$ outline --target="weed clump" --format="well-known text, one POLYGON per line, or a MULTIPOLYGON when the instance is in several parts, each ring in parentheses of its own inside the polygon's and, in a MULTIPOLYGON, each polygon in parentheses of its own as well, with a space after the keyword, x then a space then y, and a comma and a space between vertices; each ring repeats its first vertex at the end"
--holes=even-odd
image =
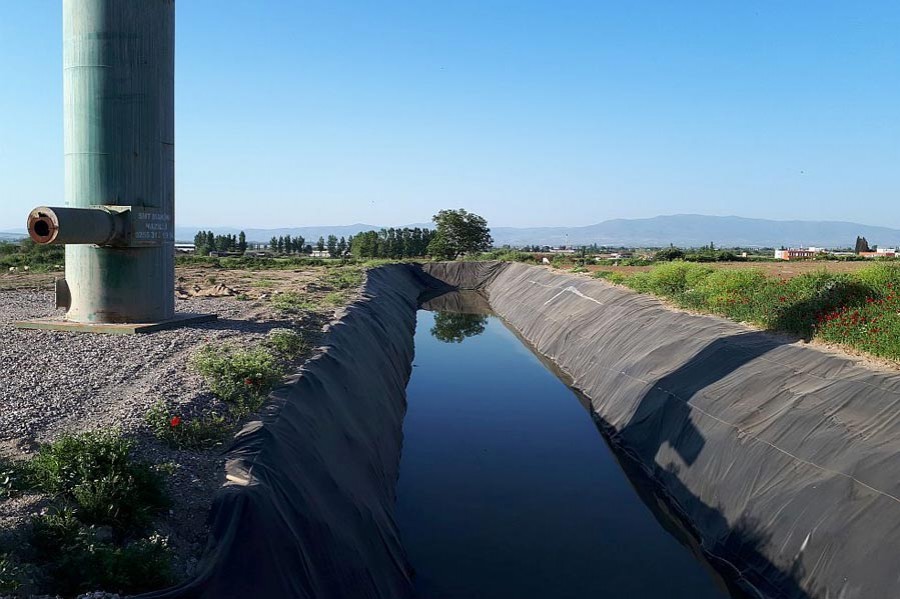
POLYGON ((169 410, 164 402, 156 402, 145 415, 145 421, 155 437, 174 447, 182 449, 208 449, 221 443, 233 426, 233 422, 225 415, 214 412, 204 415, 190 418, 181 416, 174 412, 169 410))
POLYGON ((74 435, 66 435, 52 443, 43 445, 26 467, 26 475, 31 487, 75 506, 78 519, 87 524, 111 526, 118 534, 123 535, 145 528, 158 513, 168 505, 160 478, 148 464, 132 460, 130 454, 134 443, 115 432, 90 432, 74 435))
POLYGON ((120 544, 113 543, 100 528, 84 525, 76 511, 68 508, 61 508, 33 518, 31 540, 35 564, 41 568, 44 588, 49 592, 68 596, 100 588, 121 593, 137 593, 162 587, 172 582, 171 555, 165 539, 156 535, 132 539, 120 544))
POLYGON ((290 361, 294 360, 304 353, 308 347, 302 335, 293 330, 284 328, 276 328, 269 332, 263 344, 270 351, 283 361, 290 361))
POLYGON ((171 582, 171 555, 165 540, 158 536, 147 536, 153 519, 169 505, 161 478, 150 465, 131 458, 133 443, 117 432, 89 432, 64 436, 51 443, 43 445, 30 461, 13 465, 9 488, 27 489, 48 495, 52 500, 51 507, 32 519, 28 542, 14 558, 0 555, 0 592, 13 593, 24 587, 47 593, 70 596, 99 588, 125 593, 137 593, 161 587, 171 582))
POLYGON ((272 306, 278 311, 283 314, 298 314, 305 311, 315 311, 319 309, 319 306, 305 295, 295 292, 287 292, 274 296, 272 302, 272 306))
POLYGON ((261 406, 269 392, 283 378, 284 370, 277 358, 263 347, 240 349, 230 345, 216 346, 209 345, 201 349, 193 358, 193 365, 204 378, 214 394, 230 406, 233 412, 244 414, 255 411, 261 406))

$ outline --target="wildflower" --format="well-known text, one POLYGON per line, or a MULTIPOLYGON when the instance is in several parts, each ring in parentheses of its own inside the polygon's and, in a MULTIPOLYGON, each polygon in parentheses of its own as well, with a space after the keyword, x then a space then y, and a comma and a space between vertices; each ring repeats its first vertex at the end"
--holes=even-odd
POLYGON ((253 384, 254 382, 252 378, 247 378, 244 380, 244 384, 248 386, 254 385, 253 384))
POLYGON ((179 416, 173 416, 170 421, 170 425, 173 429, 177 427, 181 424, 182 420, 179 416))

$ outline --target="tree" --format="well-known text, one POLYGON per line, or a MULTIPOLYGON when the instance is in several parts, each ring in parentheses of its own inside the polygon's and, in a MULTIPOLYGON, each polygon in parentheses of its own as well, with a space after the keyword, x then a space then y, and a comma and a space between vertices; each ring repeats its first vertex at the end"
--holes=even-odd
POLYGON ((337 249, 340 256, 344 257, 348 248, 348 244, 346 239, 342 236, 339 241, 337 245, 337 249))
POLYGON ((316 247, 319 252, 323 252, 325 249, 325 241, 324 237, 320 236, 316 244, 316 247))
POLYGON ((458 210, 442 210, 432 218, 436 226, 435 234, 428 247, 428 253, 435 257, 453 260, 462 254, 482 252, 490 250, 493 242, 486 220, 480 216, 462 209, 458 210))
POLYGON ((855 248, 855 253, 859 254, 863 252, 870 252, 871 250, 865 237, 859 237, 858 235, 855 248))
POLYGON ((670 247, 657 251, 654 255, 654 260, 659 261, 671 261, 684 259, 685 255, 683 251, 674 247, 670 247))
POLYGON ((244 231, 240 231, 238 238, 237 249, 241 254, 245 253, 248 247, 247 241, 246 239, 246 235, 244 231))
POLYGON ((278 248, 278 238, 274 236, 273 236, 269 242, 269 249, 272 253, 277 252, 278 248))
POLYGON ((337 256, 337 252, 338 238, 334 235, 329 235, 327 239, 327 243, 326 244, 329 255, 333 258, 337 256))
POLYGON ((200 230, 195 236, 194 240, 195 250, 195 255, 203 256, 208 255, 209 251, 207 244, 207 239, 206 232, 200 230))

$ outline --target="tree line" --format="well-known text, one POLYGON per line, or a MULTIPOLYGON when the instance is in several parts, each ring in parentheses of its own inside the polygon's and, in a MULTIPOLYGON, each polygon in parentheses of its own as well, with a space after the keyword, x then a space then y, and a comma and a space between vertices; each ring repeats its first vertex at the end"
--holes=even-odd
POLYGON ((352 238, 351 252, 355 258, 389 258, 394 259, 422 257, 427 255, 429 246, 436 233, 428 228, 415 228, 390 228, 377 231, 369 231, 360 233, 352 238))
MULTIPOLYGON (((319 238, 314 245, 309 243, 301 236, 273 236, 268 243, 268 251, 278 254, 312 254, 315 249, 319 256, 325 253, 334 258, 347 256, 348 252, 355 258, 377 258, 398 259, 430 256, 434 258, 453 260, 464 254, 476 254, 490 250, 493 242, 485 219, 473 213, 461 210, 442 210, 432 218, 436 229, 415 227, 391 228, 363 232, 346 238, 333 235, 319 238)), ((216 235, 210 231, 199 231, 195 237, 196 254, 207 255, 211 252, 231 252, 244 253, 248 248, 245 232, 241 231, 238 235, 216 235)))
POLYGON ((199 231, 194 237, 195 253, 198 255, 207 255, 211 252, 235 252, 243 254, 247 249, 248 246, 245 233, 242 231, 237 235, 216 235, 211 231, 199 231))

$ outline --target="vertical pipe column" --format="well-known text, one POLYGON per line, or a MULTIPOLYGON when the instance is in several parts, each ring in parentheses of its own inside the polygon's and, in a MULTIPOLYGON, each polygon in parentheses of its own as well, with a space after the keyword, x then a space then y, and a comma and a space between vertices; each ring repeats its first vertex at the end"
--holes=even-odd
POLYGON ((166 239, 150 247, 100 247, 92 245, 66 245, 66 279, 72 294, 67 320, 84 323, 135 323, 167 320, 174 316, 174 146, 174 0, 63 0, 65 196, 66 206, 83 208, 97 205, 145 207, 152 210, 170 231, 166 239))

